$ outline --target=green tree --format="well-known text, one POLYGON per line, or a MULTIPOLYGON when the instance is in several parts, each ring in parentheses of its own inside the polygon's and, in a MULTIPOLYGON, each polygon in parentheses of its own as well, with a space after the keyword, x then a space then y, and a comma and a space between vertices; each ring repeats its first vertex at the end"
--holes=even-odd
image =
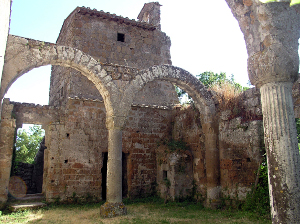
POLYGON ((207 87, 210 87, 215 84, 219 84, 220 85, 226 81, 226 73, 221 72, 220 74, 216 73, 214 73, 211 71, 207 71, 202 73, 198 75, 195 76, 207 87))
POLYGON ((34 161, 35 156, 40 146, 40 142, 41 142, 44 136, 44 130, 38 125, 34 125, 29 127, 29 131, 27 133, 27 131, 23 129, 19 129, 17 134, 16 145, 15 161, 18 162, 28 163, 32 164, 34 161))
POLYGON ((226 73, 222 72, 218 74, 219 73, 214 73, 210 71, 208 72, 204 72, 196 76, 207 88, 214 86, 212 85, 217 85, 221 86, 226 82, 230 83, 232 85, 239 91, 244 91, 248 89, 248 87, 244 87, 235 81, 233 73, 228 80, 226 77, 226 73))
POLYGON ((290 2, 290 6, 298 4, 300 4, 300 0, 259 0, 263 3, 276 2, 290 2))
MULTIPOLYGON (((240 83, 235 82, 234 75, 231 75, 229 79, 227 79, 226 74, 227 73, 222 72, 218 74, 211 71, 207 71, 195 76, 204 84, 205 87, 209 88, 215 85, 222 86, 222 84, 227 83, 229 83, 231 85, 240 92, 244 91, 250 88, 247 87, 244 87, 239 84, 240 83)), ((189 97, 185 91, 176 86, 175 85, 175 89, 179 98, 180 98, 180 102, 181 104, 185 104, 187 103, 189 104, 193 102, 193 100, 189 97), (185 102, 184 100, 185 98, 185 102)))

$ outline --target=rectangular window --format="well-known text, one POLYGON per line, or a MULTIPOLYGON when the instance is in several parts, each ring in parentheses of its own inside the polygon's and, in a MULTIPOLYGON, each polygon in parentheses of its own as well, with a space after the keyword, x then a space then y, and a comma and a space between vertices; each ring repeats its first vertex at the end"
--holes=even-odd
POLYGON ((117 41, 124 42, 125 42, 125 34, 119 33, 117 33, 117 41))

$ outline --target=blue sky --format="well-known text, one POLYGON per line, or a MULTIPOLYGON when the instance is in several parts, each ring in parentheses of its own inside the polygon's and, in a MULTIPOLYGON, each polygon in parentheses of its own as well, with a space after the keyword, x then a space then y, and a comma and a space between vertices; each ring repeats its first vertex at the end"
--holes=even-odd
MULTIPOLYGON (((204 71, 225 72, 229 75, 234 74, 236 81, 246 86, 248 81, 247 70, 247 54, 243 36, 236 21, 226 3, 225 0, 216 0, 212 1, 202 0, 187 0, 183 1, 173 0, 161 0, 161 21, 162 31, 166 33, 171 39, 172 43, 171 50, 171 54, 173 65, 180 67, 196 75, 204 71)), ((112 13, 135 20, 144 4, 150 1, 140 0, 50 0, 13 0, 10 31, 11 34, 30 38, 55 43, 64 20, 77 6, 83 6, 112 13)), ((5 97, 15 101, 42 104, 48 104, 48 97, 50 77, 50 66, 44 67, 33 70, 19 78, 11 87, 5 97)))

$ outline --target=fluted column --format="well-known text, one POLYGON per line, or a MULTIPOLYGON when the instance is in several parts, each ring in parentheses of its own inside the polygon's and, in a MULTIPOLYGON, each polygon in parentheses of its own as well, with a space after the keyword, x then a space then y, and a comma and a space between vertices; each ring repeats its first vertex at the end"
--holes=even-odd
POLYGON ((300 4, 290 7, 289 0, 264 4, 257 0, 238 1, 234 0, 226 0, 244 35, 248 54, 248 72, 251 83, 260 89, 263 112, 266 148, 268 164, 268 174, 272 223, 300 223, 300 178, 299 155, 292 98, 292 83, 298 79, 299 64, 298 47, 298 40, 300 37, 300 4))
POLYGON ((265 140, 267 151, 269 182, 269 188, 272 219, 273 223, 300 223, 300 213, 293 211, 300 211, 300 193, 299 189, 300 181, 300 172, 299 153, 295 123, 292 98, 292 82, 280 82, 278 83, 269 83, 264 85, 260 88, 261 92, 261 96, 263 113, 265 140))

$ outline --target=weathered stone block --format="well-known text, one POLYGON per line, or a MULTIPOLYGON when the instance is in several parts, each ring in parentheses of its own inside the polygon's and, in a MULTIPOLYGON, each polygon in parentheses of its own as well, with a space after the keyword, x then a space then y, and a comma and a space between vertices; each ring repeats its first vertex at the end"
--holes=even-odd
POLYGON ((110 218, 118 216, 125 215, 127 214, 127 209, 123 203, 112 203, 106 202, 105 204, 100 207, 100 216, 104 218, 110 218))

